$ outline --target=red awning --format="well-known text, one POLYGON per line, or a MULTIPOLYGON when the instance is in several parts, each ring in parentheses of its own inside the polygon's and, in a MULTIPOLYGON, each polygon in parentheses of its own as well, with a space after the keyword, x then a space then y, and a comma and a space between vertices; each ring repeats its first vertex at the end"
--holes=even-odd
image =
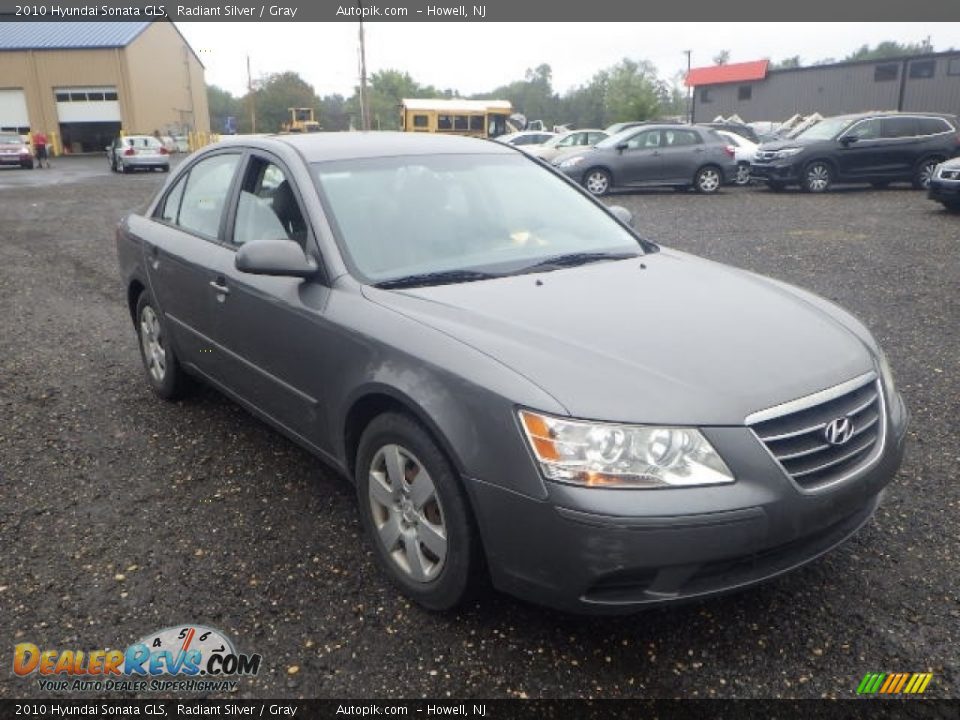
POLYGON ((746 82, 765 79, 770 60, 764 59, 758 61, 694 68, 689 71, 685 85, 690 86, 697 86, 741 82, 746 82))

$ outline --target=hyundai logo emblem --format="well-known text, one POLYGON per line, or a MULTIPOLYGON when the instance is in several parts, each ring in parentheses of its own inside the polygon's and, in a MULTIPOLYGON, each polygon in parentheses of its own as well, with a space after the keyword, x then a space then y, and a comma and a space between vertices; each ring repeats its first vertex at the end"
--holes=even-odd
POLYGON ((848 442, 853 435, 854 429, 854 425, 850 418, 845 416, 833 420, 827 424, 824 430, 824 437, 829 444, 836 446, 842 445, 848 442))

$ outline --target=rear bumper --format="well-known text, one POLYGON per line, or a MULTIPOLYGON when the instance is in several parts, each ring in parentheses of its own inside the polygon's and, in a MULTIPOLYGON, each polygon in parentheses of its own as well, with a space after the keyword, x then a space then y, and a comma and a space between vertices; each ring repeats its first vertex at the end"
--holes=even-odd
POLYGON ((542 502, 478 480, 465 479, 480 525, 493 582, 500 589, 536 602, 571 612, 599 614, 629 613, 652 606, 726 593, 768 580, 808 563, 845 541, 870 519, 882 499, 883 490, 897 472, 903 456, 907 412, 898 399, 885 451, 877 463, 848 481, 816 493, 801 493, 745 428, 724 428, 710 433, 710 440, 725 457, 737 456, 738 482, 717 487, 635 491, 576 488, 549 483, 550 497, 542 502))
POLYGON ((170 162, 169 156, 149 156, 145 157, 137 156, 124 156, 119 161, 125 166, 133 168, 138 167, 168 167, 170 162))

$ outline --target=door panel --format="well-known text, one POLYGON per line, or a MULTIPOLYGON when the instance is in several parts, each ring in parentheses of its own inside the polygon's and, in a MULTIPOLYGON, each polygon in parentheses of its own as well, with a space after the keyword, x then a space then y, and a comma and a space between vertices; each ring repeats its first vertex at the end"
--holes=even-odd
POLYGON ((626 142, 626 147, 617 159, 618 175, 617 185, 637 185, 658 182, 662 180, 663 168, 660 144, 660 130, 642 130, 629 138, 626 142))

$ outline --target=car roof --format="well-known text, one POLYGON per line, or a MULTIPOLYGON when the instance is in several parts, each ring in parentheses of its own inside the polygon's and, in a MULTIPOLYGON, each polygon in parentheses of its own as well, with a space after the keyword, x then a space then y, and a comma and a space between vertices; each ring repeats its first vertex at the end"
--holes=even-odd
POLYGON ((461 136, 426 133, 378 132, 326 132, 284 135, 273 135, 244 139, 240 136, 232 136, 231 141, 265 149, 269 149, 279 144, 293 147, 308 162, 318 162, 354 159, 411 155, 462 154, 514 154, 516 151, 502 144, 482 139, 461 136))

